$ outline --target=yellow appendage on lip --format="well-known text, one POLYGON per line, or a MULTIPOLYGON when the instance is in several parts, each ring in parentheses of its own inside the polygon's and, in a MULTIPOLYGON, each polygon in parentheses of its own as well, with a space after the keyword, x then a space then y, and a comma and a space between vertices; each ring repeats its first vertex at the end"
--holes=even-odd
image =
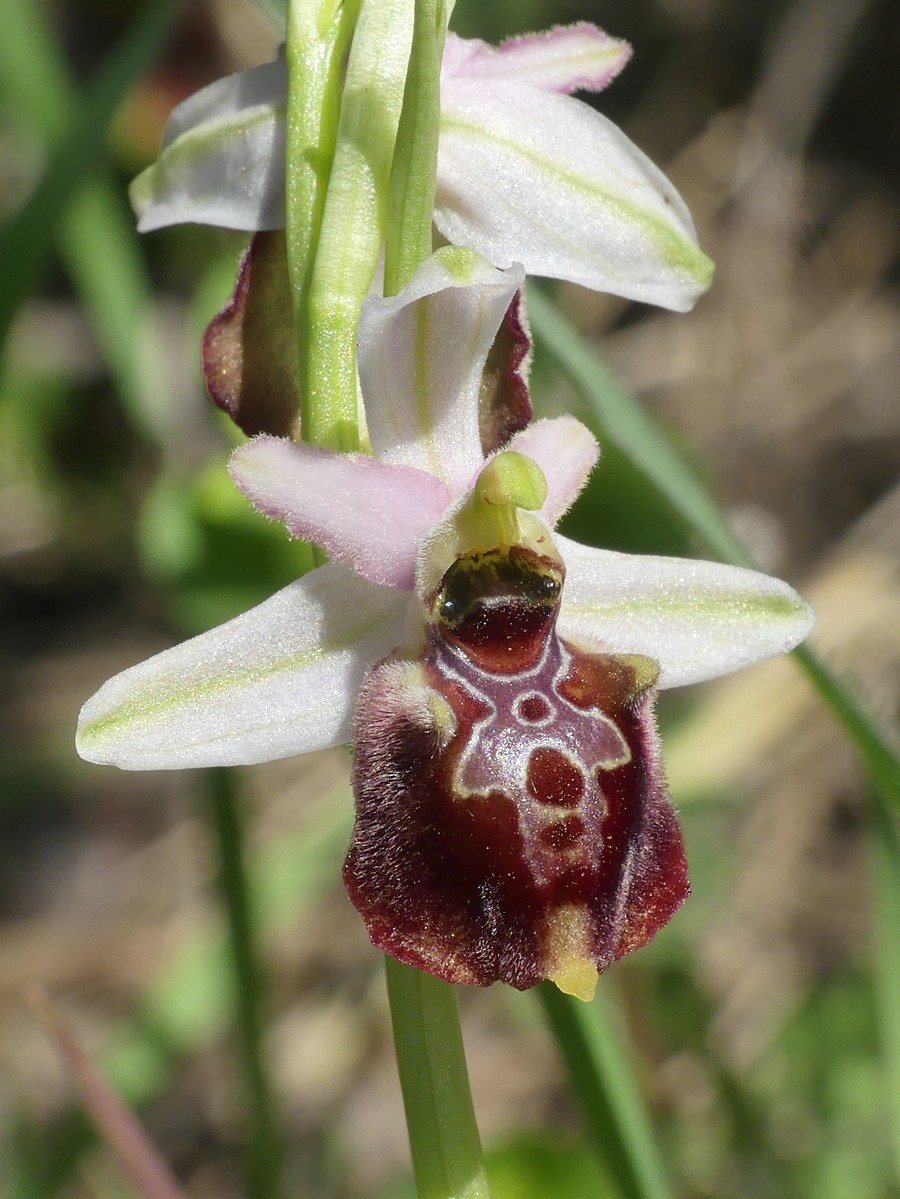
POLYGON ((551 964, 546 976, 563 992, 587 1002, 593 998, 598 980, 597 966, 587 951, 589 925, 588 916, 584 908, 576 905, 565 905, 553 912, 548 919, 546 948, 551 964))
POLYGON ((512 546, 524 540, 520 526, 519 511, 538 511, 545 501, 547 494, 546 480, 538 464, 530 458, 516 451, 503 451, 488 462, 481 472, 467 502, 456 517, 463 552, 512 546))

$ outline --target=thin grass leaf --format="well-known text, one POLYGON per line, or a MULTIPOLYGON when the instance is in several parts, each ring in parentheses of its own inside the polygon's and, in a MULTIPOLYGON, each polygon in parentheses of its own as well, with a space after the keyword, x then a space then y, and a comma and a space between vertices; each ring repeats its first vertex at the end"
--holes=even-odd
POLYGON ((111 1087, 83 1048, 74 1034, 43 990, 35 987, 28 997, 31 1005, 45 1026, 50 1037, 65 1060, 85 1108, 125 1174, 143 1199, 184 1199, 184 1194, 138 1120, 111 1087))
POLYGON ((75 109, 73 118, 53 149, 43 176, 30 199, 0 234, 0 259, 4 264, 4 286, 0 294, 0 348, 4 344, 13 315, 35 285, 49 258, 52 244, 48 236, 84 180, 90 176, 101 156, 110 123, 131 83, 145 68, 157 51, 170 24, 173 8, 171 0, 160 0, 146 10, 111 56, 92 86, 75 109))
POLYGON ((6 267, 0 303, 0 342, 19 304, 28 295, 29 278, 33 284, 52 238, 43 222, 25 214, 36 204, 46 215, 62 204, 55 227, 62 257, 91 320, 110 371, 136 425, 153 436, 157 425, 152 412, 159 381, 158 368, 151 365, 148 339, 151 311, 151 291, 131 217, 114 186, 99 174, 91 178, 89 168, 97 169, 97 138, 105 136, 108 116, 96 130, 90 123, 118 89, 119 94, 149 60, 173 14, 171 0, 149 9, 114 53, 82 108, 39 6, 26 0, 8 0, 0 6, 0 79, 29 120, 51 156, 44 181, 18 219, 26 222, 25 232, 12 244, 15 256, 31 255, 27 264, 14 271, 6 267), (80 127, 87 128, 95 153, 72 165, 70 154, 82 152, 78 140, 80 127), (68 189, 68 205, 62 203, 68 189))
POLYGON ((155 341, 152 291, 132 217, 114 187, 100 178, 88 183, 74 199, 60 222, 58 238, 64 263, 89 318, 111 376, 134 425, 152 440, 162 441, 166 384, 165 352, 155 341))
POLYGON ((604 1170, 608 1172, 623 1199, 668 1199, 672 1194, 657 1146, 656 1141, 627 1057, 622 1050, 599 995, 588 1005, 561 993, 553 984, 544 982, 536 989, 547 1020, 562 1055, 573 1091, 577 1098, 587 1133, 604 1170))
MULTIPOLYGON (((560 366, 580 390, 603 433, 645 475, 689 525, 709 551, 727 562, 752 568, 757 565, 738 540, 712 498, 643 407, 615 381, 580 334, 544 295, 534 289, 529 292, 528 309, 537 342, 560 366)), ((825 704, 829 707, 857 749, 887 800, 900 807, 900 756, 846 683, 836 677, 808 647, 802 646, 792 654, 825 704)))
POLYGON ((870 857, 873 885, 873 962, 875 997, 878 1008, 881 1041, 884 1052, 884 1071, 896 1178, 900 1184, 900 833, 893 812, 876 798, 872 805, 872 827, 870 839, 870 857))
POLYGON ((824 702, 828 705, 860 752, 865 761, 881 795, 889 805, 900 806, 900 756, 864 709, 853 691, 832 673, 816 654, 806 646, 799 646, 792 653, 824 702))
MULTIPOLYGON (((212 1043, 226 1031, 231 1012, 228 947, 224 929, 216 923, 197 931, 169 961, 145 994, 139 1014, 112 1033, 101 1062, 104 1073, 129 1107, 136 1110, 153 1101, 169 1084, 173 1062, 212 1043)), ((327 793, 297 831, 265 846, 250 858, 249 875, 263 943, 279 934, 320 899, 339 879, 341 861, 350 835, 352 804, 345 785, 327 793)), ((9 1174, 24 1178, 23 1186, 13 1192, 17 1199, 50 1199, 70 1179, 75 1162, 92 1140, 86 1122, 75 1117, 50 1140, 40 1139, 39 1166, 35 1158, 35 1138, 25 1124, 9 1146, 9 1174)))
POLYGON ((751 566, 751 559, 731 530, 711 496, 659 427, 643 408, 614 378, 591 347, 558 309, 540 290, 530 284, 528 294, 528 312, 538 345, 554 359, 579 389, 606 437, 646 476, 710 549, 723 560, 738 565, 751 566))
POLYGON ((247 1192, 251 1199, 274 1199, 278 1193, 282 1156, 272 1084, 263 1046, 264 1011, 265 1005, 263 978, 257 946, 258 934, 258 917, 253 907, 245 862, 241 797, 236 773, 223 767, 205 773, 210 813, 219 853, 219 889, 227 913, 229 933, 228 941, 235 999, 235 1021, 237 1028, 248 1133, 245 1154, 245 1169, 247 1192))
MULTIPOLYGON (((104 1061, 109 1074, 131 1104, 147 1102, 163 1080, 166 1062, 179 1054, 197 1051, 221 1035, 228 1023, 228 946, 222 928, 207 928, 189 940, 166 966, 144 996, 139 1017, 113 1037, 104 1061), (145 1089, 144 1081, 156 1077, 162 1081, 145 1089)), ((251 905, 259 924, 259 937, 264 944, 315 904, 337 882, 352 823, 352 804, 345 785, 325 793, 316 809, 294 834, 286 835, 249 858, 248 876, 252 891, 251 905)))

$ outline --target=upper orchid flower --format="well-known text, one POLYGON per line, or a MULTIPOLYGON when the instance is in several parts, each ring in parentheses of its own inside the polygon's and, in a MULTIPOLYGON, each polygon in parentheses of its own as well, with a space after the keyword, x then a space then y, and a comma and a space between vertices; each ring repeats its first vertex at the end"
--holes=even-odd
MULTIPOLYGON (((568 95, 575 90, 600 91, 627 63, 631 47, 586 23, 512 39, 496 47, 448 34, 441 75, 441 119, 434 222, 439 232, 452 243, 472 247, 496 265, 523 262, 527 273, 567 279, 588 287, 682 311, 688 309, 711 282, 712 264, 699 249, 689 212, 670 182, 620 130, 594 108, 568 95)), ((190 221, 248 230, 275 229, 284 224, 284 119, 287 84, 286 62, 281 59, 216 81, 178 106, 169 119, 159 159, 134 182, 131 193, 142 231, 190 221)))
MULTIPOLYGON (((359 369, 373 454, 340 455, 264 434, 234 452, 232 476, 256 505, 334 558, 251 611, 113 678, 84 706, 77 739, 83 757, 132 769, 251 763, 354 740, 357 820, 344 878, 374 942, 400 959, 454 981, 482 984, 499 979, 522 988, 548 976, 573 994, 590 995, 599 969, 650 939, 682 901, 688 889, 681 838, 662 775, 652 709, 654 689, 702 680, 793 647, 811 627, 810 609, 788 585, 755 572, 712 563, 622 554, 582 546, 551 532, 584 483, 598 453, 592 435, 571 416, 526 425, 523 405, 499 419, 478 402, 496 360, 496 335, 524 280, 520 266, 498 271, 467 250, 447 246, 427 261, 399 296, 367 300, 360 323, 359 369)), ((522 329, 517 329, 511 363, 522 367, 522 329)))

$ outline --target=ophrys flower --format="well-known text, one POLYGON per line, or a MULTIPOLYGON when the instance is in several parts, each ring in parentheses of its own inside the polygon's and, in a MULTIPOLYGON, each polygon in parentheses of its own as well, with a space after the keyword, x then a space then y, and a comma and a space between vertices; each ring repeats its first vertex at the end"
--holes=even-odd
POLYGON ((811 626, 810 609, 788 585, 758 573, 711 563, 621 554, 581 546, 551 532, 586 480, 598 452, 589 430, 569 416, 520 427, 500 449, 479 428, 479 390, 496 331, 523 281, 522 268, 495 269, 469 251, 448 247, 429 258, 398 297, 367 300, 360 323, 359 369, 373 454, 340 455, 265 435, 235 452, 231 473, 257 506, 326 550, 334 559, 239 618, 117 676, 84 706, 78 740, 83 756, 129 768, 163 768, 260 761, 354 740, 357 823, 344 877, 374 941, 398 957, 454 981, 528 986, 546 976, 577 995, 591 992, 598 969, 649 939, 683 900, 687 887, 681 839, 662 776, 652 709, 654 689, 708 678, 793 646, 811 626))

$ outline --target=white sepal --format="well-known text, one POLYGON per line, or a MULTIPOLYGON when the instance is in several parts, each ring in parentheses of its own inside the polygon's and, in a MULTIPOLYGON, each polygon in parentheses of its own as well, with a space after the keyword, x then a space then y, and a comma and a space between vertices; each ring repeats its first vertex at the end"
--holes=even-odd
POLYGON ((76 743, 79 754, 87 760, 128 769, 167 769, 216 765, 241 765, 277 759, 349 741, 355 695, 369 665, 387 654, 401 640, 406 611, 404 593, 365 582, 343 565, 329 564, 314 571, 242 615, 119 674, 103 685, 81 710, 76 743))
POLYGON ((284 226, 285 107, 287 90, 287 72, 282 58, 220 79, 187 99, 173 110, 167 125, 159 158, 133 181, 128 193, 138 218, 138 231, 146 232, 170 225, 191 222, 243 230, 275 229, 284 226))
POLYGON ((752 570, 699 560, 626 554, 584 546, 558 535, 554 538, 567 568, 559 626, 562 635, 583 646, 609 652, 644 654, 661 665, 660 688, 672 687, 713 678, 793 648, 811 631, 815 617, 809 605, 785 582, 752 570))
POLYGON ((471 246, 499 266, 521 261, 528 273, 566 279, 590 288, 683 311, 689 309, 710 283, 713 265, 698 248, 692 220, 680 196, 660 170, 609 120, 580 100, 521 84, 457 78, 443 92, 434 223, 449 242, 471 246))
POLYGON ((454 495, 462 493, 483 464, 478 421, 478 398, 486 358, 509 304, 524 281, 524 272, 518 264, 500 271, 464 247, 446 246, 425 261, 399 295, 386 298, 369 297, 363 304, 359 327, 359 372, 373 452, 384 461, 429 471, 443 481, 454 495))

